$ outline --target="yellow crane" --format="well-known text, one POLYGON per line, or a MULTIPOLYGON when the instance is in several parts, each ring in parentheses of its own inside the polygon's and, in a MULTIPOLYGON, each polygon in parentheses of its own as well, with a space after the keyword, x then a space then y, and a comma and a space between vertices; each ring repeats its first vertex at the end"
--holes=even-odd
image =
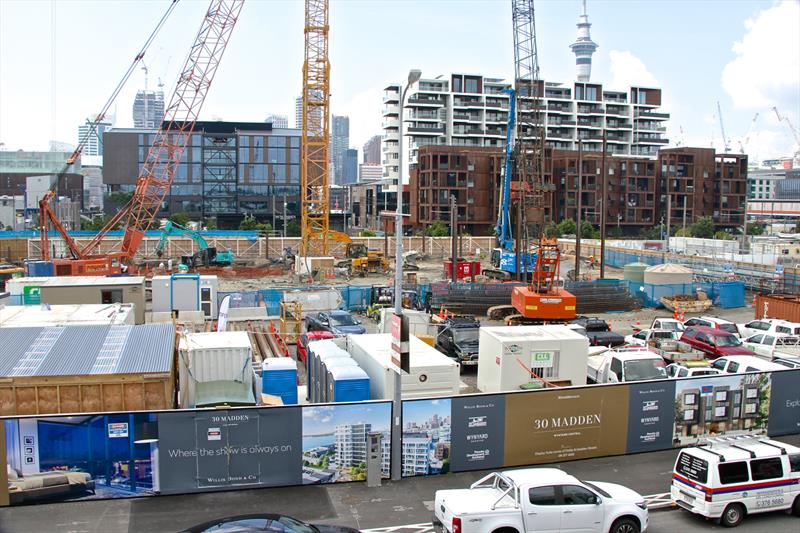
POLYGON ((329 235, 329 164, 330 66, 328 52, 328 35, 329 29, 328 0, 305 0, 304 51, 301 140, 301 239, 300 251, 303 256, 327 256, 329 235))

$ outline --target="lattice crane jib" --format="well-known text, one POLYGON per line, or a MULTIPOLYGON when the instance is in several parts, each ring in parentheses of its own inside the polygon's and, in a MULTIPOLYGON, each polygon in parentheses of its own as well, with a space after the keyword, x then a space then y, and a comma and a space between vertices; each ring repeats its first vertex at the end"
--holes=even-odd
POLYGON ((512 0, 512 15, 514 46, 515 76, 515 86, 517 93, 517 139, 516 143, 517 161, 517 179, 527 191, 525 200, 527 211, 533 215, 534 219, 528 221, 541 225, 544 217, 544 140, 546 136, 546 128, 541 97, 544 91, 544 84, 540 79, 533 0, 512 0))
POLYGON ((330 66, 328 54, 328 0, 305 0, 305 35, 302 106, 301 167, 301 256, 328 256, 329 216, 330 104, 330 66))
POLYGON ((169 191, 176 171, 185 150, 207 94, 242 8, 244 0, 212 0, 182 69, 173 95, 165 111, 164 122, 156 134, 138 179, 132 200, 82 249, 82 255, 87 256, 96 248, 107 233, 120 221, 126 220, 126 229, 122 246, 123 259, 128 262, 132 261, 144 235, 151 225, 169 191))

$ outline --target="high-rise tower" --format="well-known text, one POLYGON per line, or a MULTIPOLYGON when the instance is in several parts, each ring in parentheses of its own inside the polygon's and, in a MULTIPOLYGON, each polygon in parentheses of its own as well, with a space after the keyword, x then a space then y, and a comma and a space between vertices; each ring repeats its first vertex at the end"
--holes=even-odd
POLYGON ((578 32, 576 41, 569 46, 576 57, 576 67, 577 81, 587 82, 590 80, 592 55, 599 46, 591 40, 590 33, 590 29, 591 25, 588 20, 586 5, 586 0, 582 0, 583 10, 577 25, 578 32))

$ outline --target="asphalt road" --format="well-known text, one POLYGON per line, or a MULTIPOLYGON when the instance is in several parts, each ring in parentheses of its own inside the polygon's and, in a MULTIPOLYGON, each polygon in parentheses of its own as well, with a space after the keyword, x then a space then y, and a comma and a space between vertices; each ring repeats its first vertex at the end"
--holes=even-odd
MULTIPOLYGON (((217 517, 260 512, 281 512, 307 521, 355 527, 371 533, 428 533, 435 490, 446 488, 463 488, 484 475, 485 471, 406 479, 399 482, 385 482, 380 488, 368 488, 365 483, 346 483, 324 486, 307 486, 224 492, 181 496, 146 497, 133 499, 71 502, 4 508, 0 509, 0 533, 58 532, 127 533, 170 533, 217 517)), ((669 451, 567 462, 555 465, 580 478, 621 483, 644 495, 662 495, 668 491, 676 451, 669 451)), ((652 510, 650 532, 708 531, 722 528, 683 511, 673 510, 652 510)), ((736 531, 777 533, 800 530, 800 520, 780 513, 750 517, 736 531)), ((791 444, 800 445, 800 434, 780 439, 791 444)), ((660 500, 650 497, 651 505, 660 500)))

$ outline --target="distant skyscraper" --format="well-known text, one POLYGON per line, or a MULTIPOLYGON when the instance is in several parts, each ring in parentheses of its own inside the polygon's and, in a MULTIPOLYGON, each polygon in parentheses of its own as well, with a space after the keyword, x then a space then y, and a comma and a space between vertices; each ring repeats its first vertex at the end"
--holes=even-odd
POLYGON ((363 163, 369 165, 377 165, 381 164, 381 135, 375 135, 366 142, 363 147, 363 163))
POLYGON ((302 126, 302 96, 296 97, 295 106, 295 128, 300 129, 302 126))
POLYGON ((273 128, 289 128, 288 121, 288 115, 272 114, 271 113, 266 116, 265 122, 272 123, 273 128))
POLYGON ((343 160, 343 172, 340 176, 342 178, 338 180, 340 185, 344 185, 356 183, 358 179, 358 151, 355 149, 348 149, 344 151, 343 160))
POLYGON ((135 128, 160 128, 164 118, 165 110, 164 95, 163 91, 139 90, 136 95, 133 106, 133 119, 135 128))
POLYGON ((591 40, 590 33, 590 24, 588 20, 586 5, 586 0, 582 0, 583 12, 579 18, 577 40, 569 46, 576 57, 576 67, 577 81, 587 82, 590 80, 591 70, 592 55, 599 46, 591 40))
POLYGON ((87 117, 85 124, 78 126, 78 144, 89 134, 87 143, 82 151, 82 155, 89 156, 103 156, 103 133, 112 128, 112 123, 104 121, 98 122, 94 132, 90 133, 93 122, 93 119, 87 117))
MULTIPOLYGON (((344 180, 346 176, 345 172, 344 163, 345 153, 349 147, 349 117, 345 116, 338 116, 334 115, 332 118, 332 124, 330 140, 331 145, 330 152, 337 183, 342 184, 346 183, 344 180)), ((356 177, 353 177, 354 182, 356 177)))

